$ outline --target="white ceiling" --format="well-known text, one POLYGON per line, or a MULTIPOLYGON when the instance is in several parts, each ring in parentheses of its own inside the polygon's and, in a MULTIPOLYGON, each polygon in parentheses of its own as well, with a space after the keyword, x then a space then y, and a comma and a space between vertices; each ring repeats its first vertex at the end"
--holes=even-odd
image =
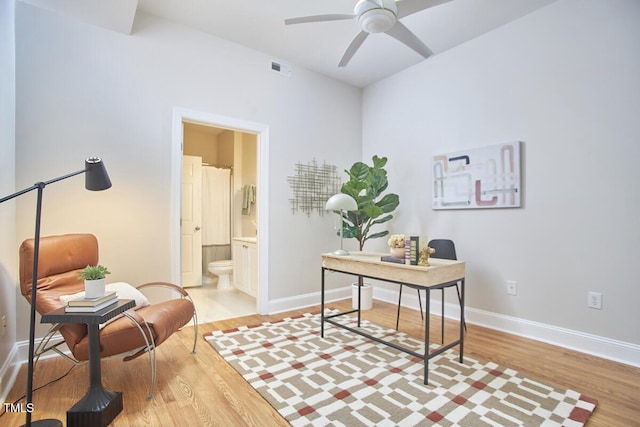
MULTIPOLYGON (((386 34, 370 34, 345 69, 337 66, 345 50, 360 30, 356 21, 350 20, 301 24, 285 26, 283 21, 288 18, 321 14, 352 14, 356 0, 94 0, 22 0, 32 4, 61 12, 110 29, 128 33, 134 18, 133 7, 137 4, 137 10, 187 26, 265 53, 292 67, 292 74, 298 65, 356 86, 362 87, 407 68, 426 59, 386 34)), ((436 55, 508 23, 549 4, 557 0, 453 0, 403 18, 402 23, 430 48, 436 55)))
POLYGON ((28 3, 58 13, 69 16, 84 22, 97 26, 124 33, 129 34, 131 30, 135 16, 138 0, 32 0, 20 0, 24 3, 28 3))
MULTIPOLYGON (((362 87, 393 74, 424 60, 420 55, 386 34, 371 34, 345 68, 337 68, 338 64, 345 50, 360 30, 358 23, 353 20, 300 24, 285 26, 283 21, 287 18, 320 14, 352 14, 356 0, 138 0, 138 10, 180 23, 274 56, 274 58, 290 64, 294 74, 296 64, 357 86, 362 87)), ((455 0, 421 11, 402 19, 403 23, 436 54, 454 47, 547 5, 556 0, 455 0)))

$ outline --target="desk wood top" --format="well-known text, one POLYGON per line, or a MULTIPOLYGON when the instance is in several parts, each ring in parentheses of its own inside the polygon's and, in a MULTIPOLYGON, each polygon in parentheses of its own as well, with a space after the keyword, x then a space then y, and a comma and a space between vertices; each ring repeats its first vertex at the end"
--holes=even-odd
POLYGON ((381 261, 381 257, 388 254, 369 252, 351 252, 350 255, 344 256, 329 254, 322 254, 322 266, 327 269, 360 275, 368 277, 397 282, 407 283, 429 287, 465 278, 465 261, 429 258, 430 267, 410 265, 381 261))

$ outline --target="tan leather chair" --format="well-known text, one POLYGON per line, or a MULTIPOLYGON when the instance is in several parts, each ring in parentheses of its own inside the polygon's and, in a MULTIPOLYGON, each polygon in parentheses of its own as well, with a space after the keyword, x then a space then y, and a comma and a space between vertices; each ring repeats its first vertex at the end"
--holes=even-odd
MULTIPOLYGON (((137 289, 158 286, 171 289, 177 293, 180 297, 125 312, 124 316, 110 322, 100 329, 100 343, 101 357, 122 356, 128 361, 148 352, 151 366, 151 379, 148 399, 152 399, 155 382, 155 348, 192 319, 194 324, 194 342, 192 352, 194 354, 197 338, 197 318, 194 304, 186 291, 180 287, 170 283, 156 282, 138 286, 137 289)), ((96 237, 90 234, 67 234, 55 236, 42 237, 40 241, 38 271, 36 309, 40 314, 45 314, 66 305, 59 297, 84 291, 84 282, 78 278, 80 272, 86 265, 98 265, 98 243, 96 237)), ((76 364, 89 361, 89 345, 86 324, 58 324, 51 328, 35 352, 36 359, 46 351, 52 350, 66 357, 76 364), (63 341, 49 345, 56 332, 60 333, 72 354, 72 359, 57 348, 63 341)), ((31 303, 32 270, 34 251, 34 242, 32 238, 24 241, 20 247, 20 283, 22 295, 31 303)))

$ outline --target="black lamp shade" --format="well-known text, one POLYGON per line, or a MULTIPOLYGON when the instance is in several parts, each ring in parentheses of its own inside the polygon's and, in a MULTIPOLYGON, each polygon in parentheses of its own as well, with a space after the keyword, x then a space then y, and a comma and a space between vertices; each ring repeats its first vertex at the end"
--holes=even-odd
POLYGON ((98 191, 105 190, 111 187, 112 185, 103 161, 97 157, 91 157, 85 160, 85 186, 87 190, 98 191))

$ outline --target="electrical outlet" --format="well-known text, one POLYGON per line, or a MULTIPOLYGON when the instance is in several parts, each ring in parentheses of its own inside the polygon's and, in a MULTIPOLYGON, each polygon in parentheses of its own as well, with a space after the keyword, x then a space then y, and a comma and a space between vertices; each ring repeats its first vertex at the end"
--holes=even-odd
POLYGON ((506 283, 506 290, 508 295, 516 296, 517 294, 517 282, 515 281, 508 280, 506 283))
POLYGON ((588 307, 591 308, 598 309, 602 309, 602 293, 598 292, 589 292, 588 295, 588 307))
POLYGON ((2 336, 6 333, 7 327, 7 322, 6 315, 3 315, 0 319, 0 336, 2 336))

